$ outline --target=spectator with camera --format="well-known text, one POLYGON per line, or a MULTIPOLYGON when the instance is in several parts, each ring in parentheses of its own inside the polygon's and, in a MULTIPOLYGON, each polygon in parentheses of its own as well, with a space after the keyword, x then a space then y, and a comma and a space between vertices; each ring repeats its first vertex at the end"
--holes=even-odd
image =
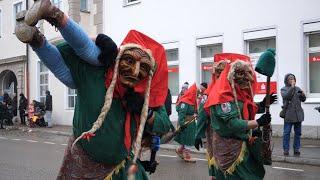
POLYGON ((290 142, 290 135, 292 127, 294 128, 294 138, 293 145, 294 155, 296 156, 300 156, 300 152, 301 126, 302 122, 304 119, 304 112, 301 105, 301 102, 304 102, 306 99, 305 93, 302 91, 300 87, 296 86, 296 77, 292 74, 290 73, 285 76, 284 81, 285 85, 281 90, 281 95, 283 99, 283 116, 284 120, 283 139, 283 152, 285 156, 289 156, 290 142))

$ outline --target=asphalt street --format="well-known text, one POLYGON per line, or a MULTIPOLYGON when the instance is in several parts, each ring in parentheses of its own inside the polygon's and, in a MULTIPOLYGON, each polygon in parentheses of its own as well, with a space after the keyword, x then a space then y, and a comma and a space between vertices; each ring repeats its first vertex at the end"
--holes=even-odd
MULTIPOLYGON (((0 130, 0 180, 20 180, 55 179, 62 161, 65 147, 66 147, 67 137, 38 132, 24 132, 17 130, 10 131, 0 130)), ((198 159, 196 163, 186 163, 179 159, 173 151, 161 150, 158 154, 158 160, 160 164, 157 169, 156 173, 150 176, 150 179, 158 180, 167 179, 174 179, 193 180, 197 179, 201 180, 205 180, 209 179, 207 173, 207 163, 204 156, 199 154, 193 156, 198 159)), ((291 180, 300 179, 313 180, 320 179, 319 176, 320 167, 303 165, 299 165, 279 163, 273 163, 272 167, 266 165, 266 175, 265 179, 270 180, 291 180)))

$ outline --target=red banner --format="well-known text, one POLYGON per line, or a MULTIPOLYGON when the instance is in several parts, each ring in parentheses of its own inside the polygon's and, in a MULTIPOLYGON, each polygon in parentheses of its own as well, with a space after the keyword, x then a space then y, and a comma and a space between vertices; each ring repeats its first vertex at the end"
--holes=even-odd
MULTIPOLYGON (((266 94, 266 82, 257 82, 256 90, 256 94, 266 94)), ((277 82, 270 82, 270 93, 275 93, 276 95, 277 91, 277 82)))
POLYGON ((315 56, 313 57, 309 57, 309 61, 312 62, 320 62, 320 56, 315 56))
POLYGON ((179 68, 177 67, 171 67, 173 68, 168 67, 168 73, 178 72, 179 70, 179 68))

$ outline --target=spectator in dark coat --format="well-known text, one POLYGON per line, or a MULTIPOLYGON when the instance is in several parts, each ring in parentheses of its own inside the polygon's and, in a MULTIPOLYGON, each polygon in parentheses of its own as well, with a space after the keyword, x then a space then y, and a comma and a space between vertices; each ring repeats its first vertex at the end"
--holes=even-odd
POLYGON ((52 126, 52 118, 51 120, 52 114, 52 94, 51 96, 50 91, 47 90, 46 93, 45 108, 45 120, 48 124, 48 127, 51 128, 52 126))
POLYGON ((27 124, 26 123, 25 119, 27 107, 28 105, 28 101, 26 97, 25 97, 23 93, 20 94, 19 105, 19 113, 22 126, 23 125, 27 124))
POLYGON ((17 116, 17 112, 18 104, 17 96, 14 92, 12 100, 12 108, 13 116, 17 116))
POLYGON ((293 145, 294 153, 295 157, 300 155, 300 148, 301 126, 302 122, 304 119, 304 112, 301 105, 301 102, 304 102, 306 99, 305 93, 302 91, 300 87, 296 86, 296 77, 292 74, 291 73, 286 75, 284 80, 285 86, 281 89, 281 93, 283 100, 283 105, 286 110, 285 115, 284 122, 283 141, 283 145, 284 155, 287 156, 289 155, 290 133, 293 125, 294 129, 294 140, 293 145))

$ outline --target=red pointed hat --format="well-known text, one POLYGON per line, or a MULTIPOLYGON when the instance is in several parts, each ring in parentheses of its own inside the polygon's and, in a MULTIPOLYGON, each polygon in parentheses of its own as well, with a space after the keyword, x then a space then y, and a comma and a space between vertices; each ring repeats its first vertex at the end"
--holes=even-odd
MULTIPOLYGON (((124 50, 129 48, 136 47, 140 48, 149 54, 151 58, 155 63, 155 71, 152 79, 149 100, 149 107, 157 107, 163 105, 165 101, 167 95, 168 85, 168 72, 167 61, 164 47, 161 44, 144 34, 135 30, 130 30, 125 38, 121 44, 119 53, 118 58, 124 50)), ((147 82, 147 78, 137 84, 134 88, 135 92, 139 93, 143 96, 144 95, 147 82)), ((109 69, 106 75, 106 86, 110 85, 113 73, 113 70, 109 69)), ((117 83, 116 90, 117 95, 122 97, 125 91, 118 81, 117 83)))
MULTIPOLYGON (((218 53, 220 54, 215 54, 214 57, 213 62, 216 63, 220 62, 221 61, 226 60, 230 61, 227 63, 229 64, 239 59, 245 61, 250 62, 250 58, 248 56, 240 54, 232 53, 218 53)), ((216 81, 214 74, 212 74, 212 80, 209 85, 207 89, 204 92, 204 94, 209 95, 210 92, 212 88, 216 81)))
POLYGON ((191 105, 197 105, 197 87, 195 83, 193 85, 188 88, 189 89, 185 91, 184 95, 180 97, 178 102, 177 103, 178 106, 180 103, 185 103, 191 105))
MULTIPOLYGON (((210 106, 216 105, 233 101, 235 100, 233 94, 231 85, 228 79, 228 75, 231 68, 231 67, 230 63, 222 72, 219 79, 217 80, 209 94, 208 99, 205 104, 204 107, 208 113, 209 111, 210 106)), ((244 103, 243 112, 244 119, 253 119, 257 108, 254 102, 253 103, 253 99, 256 81, 255 74, 254 76, 254 81, 251 85, 252 93, 248 90, 242 90, 238 87, 236 85, 237 100, 242 102, 244 103)), ((237 58, 232 60, 234 61, 239 60, 250 64, 250 58, 247 56, 243 55, 239 56, 237 54, 237 58)))

